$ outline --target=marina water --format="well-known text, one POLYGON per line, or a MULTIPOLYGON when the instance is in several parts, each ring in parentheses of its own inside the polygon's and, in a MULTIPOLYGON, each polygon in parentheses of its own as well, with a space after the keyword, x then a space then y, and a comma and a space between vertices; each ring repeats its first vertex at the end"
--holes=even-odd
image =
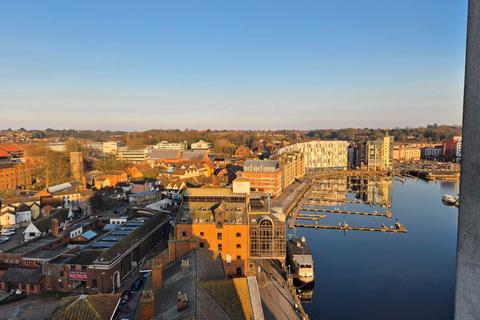
MULTIPOLYGON (((319 223, 334 224, 346 222, 350 225, 380 226, 383 222, 389 227, 397 217, 408 229, 407 234, 394 234, 375 232, 350 231, 345 233, 341 231, 297 228, 295 232, 296 236, 304 236, 312 251, 315 263, 315 285, 312 301, 303 305, 312 319, 453 319, 454 306, 455 269, 458 208, 444 205, 441 200, 443 194, 458 194, 458 182, 427 182, 410 178, 403 182, 394 178, 390 188, 392 219, 377 217, 338 215, 331 215, 326 219, 321 219, 319 223)), ((352 204, 337 204, 334 208, 358 210, 360 206, 352 204)))

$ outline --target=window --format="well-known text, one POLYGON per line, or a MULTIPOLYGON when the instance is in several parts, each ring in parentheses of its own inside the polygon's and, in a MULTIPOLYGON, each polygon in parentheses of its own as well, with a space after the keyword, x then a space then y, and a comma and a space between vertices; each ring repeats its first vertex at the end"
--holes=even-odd
POLYGON ((236 256, 237 260, 241 260, 241 256, 239 255, 236 256))
POLYGON ((236 237, 241 237, 241 233, 237 232, 236 235, 236 237))
POLYGON ((92 279, 92 288, 97 288, 97 279, 92 279))
POLYGON ((236 244, 236 248, 241 248, 241 244, 236 244))
POLYGON ((182 231, 182 236, 185 237, 187 236, 187 232, 186 231, 182 231))
POLYGON ((200 232, 200 236, 203 237, 204 237, 204 232, 200 232))
POLYGON ((81 266, 81 271, 84 272, 86 272, 87 267, 84 265, 81 266))
POLYGON ((221 252, 222 250, 222 244, 218 244, 218 251, 221 252))
POLYGON ((70 267, 70 271, 76 271, 76 266, 75 265, 71 265, 70 267))
POLYGON ((217 240, 222 240, 222 233, 217 233, 217 240))
POLYGON ((202 242, 200 242, 199 245, 200 248, 204 248, 204 243, 202 242))

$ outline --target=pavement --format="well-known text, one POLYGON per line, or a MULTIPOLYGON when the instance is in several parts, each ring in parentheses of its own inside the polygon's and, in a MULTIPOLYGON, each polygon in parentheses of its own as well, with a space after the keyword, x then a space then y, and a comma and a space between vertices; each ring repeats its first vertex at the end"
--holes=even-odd
POLYGON ((56 308, 60 300, 53 298, 42 298, 38 296, 33 296, 16 302, 0 305, 0 320, 37 320, 47 319, 56 308))
POLYGON ((264 315, 265 319, 270 320, 276 319, 287 320, 292 320, 296 319, 301 320, 301 316, 296 310, 296 302, 293 298, 289 290, 286 282, 273 261, 269 260, 255 262, 260 266, 260 272, 257 271, 257 280, 261 298, 264 315))

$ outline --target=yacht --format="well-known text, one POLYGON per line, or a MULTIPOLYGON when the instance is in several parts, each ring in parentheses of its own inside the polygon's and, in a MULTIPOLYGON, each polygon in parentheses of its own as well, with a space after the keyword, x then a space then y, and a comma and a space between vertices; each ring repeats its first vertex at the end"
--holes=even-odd
POLYGON ((458 201, 457 200, 454 196, 448 194, 444 194, 446 195, 443 195, 442 200, 445 204, 450 205, 456 205, 454 204, 458 201))
POLYGON ((307 245, 304 237, 300 238, 293 238, 288 240, 287 245, 287 262, 290 266, 293 277, 294 283, 297 287, 299 286, 303 288, 313 286, 314 282, 314 265, 312 256, 310 250, 307 245))

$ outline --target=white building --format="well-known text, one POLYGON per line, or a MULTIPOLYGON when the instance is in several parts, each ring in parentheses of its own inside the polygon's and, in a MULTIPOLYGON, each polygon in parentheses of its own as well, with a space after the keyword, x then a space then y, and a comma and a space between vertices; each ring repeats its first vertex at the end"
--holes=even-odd
POLYGON ((279 154, 296 151, 301 152, 304 157, 304 162, 306 170, 328 170, 332 169, 337 170, 343 170, 347 169, 348 163, 348 141, 310 141, 295 144, 285 147, 279 150, 279 154))
POLYGON ((137 149, 119 148, 116 154, 116 159, 121 161, 134 162, 140 162, 144 161, 148 158, 149 152, 149 148, 137 149))
POLYGON ((52 142, 48 144, 48 148, 56 152, 64 152, 66 151, 66 147, 65 142, 52 142))
POLYGON ((185 150, 186 148, 186 143, 175 143, 166 141, 162 141, 154 146, 153 147, 154 149, 158 149, 177 150, 185 150))
POLYGON ((212 148, 212 144, 203 140, 201 140, 197 142, 191 144, 191 150, 208 150, 212 148))

